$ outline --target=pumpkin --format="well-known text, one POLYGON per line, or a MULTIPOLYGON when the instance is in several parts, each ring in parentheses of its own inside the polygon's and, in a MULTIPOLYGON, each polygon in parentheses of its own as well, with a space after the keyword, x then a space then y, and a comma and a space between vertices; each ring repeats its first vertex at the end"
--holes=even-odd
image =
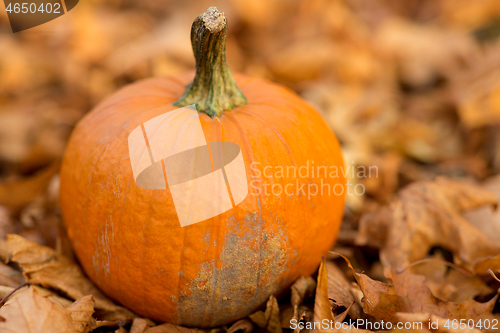
MULTIPOLYGON (((181 76, 149 79, 126 86, 102 102, 78 123, 67 145, 61 172, 60 204, 64 222, 75 252, 86 274, 107 295, 140 315, 159 321, 194 327, 212 327, 229 323, 246 316, 264 306, 270 295, 281 295, 299 276, 312 274, 336 239, 343 213, 345 179, 341 172, 343 161, 338 141, 317 111, 290 90, 262 79, 231 73, 226 63, 225 44, 227 25, 225 16, 213 6, 193 22, 191 38, 197 66, 195 77, 191 84, 192 72, 181 76), (207 142, 233 143, 239 147, 244 167, 243 179, 249 193, 236 205, 223 213, 186 226, 180 225, 171 188, 154 189, 138 186, 132 168, 128 140, 131 133, 149 120, 189 105, 195 105, 203 133, 207 142)), ((202 193, 202 201, 210 202, 217 199, 216 191, 207 190, 202 193)), ((191 140, 191 132, 177 132, 176 140, 191 140)))

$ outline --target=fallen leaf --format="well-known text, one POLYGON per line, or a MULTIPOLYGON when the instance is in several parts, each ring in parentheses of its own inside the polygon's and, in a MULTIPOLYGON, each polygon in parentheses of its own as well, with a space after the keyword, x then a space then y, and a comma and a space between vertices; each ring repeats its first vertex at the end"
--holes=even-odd
POLYGON ((20 272, 1 262, 0 263, 0 285, 3 286, 13 287, 14 288, 25 282, 26 282, 21 272, 20 272))
POLYGON ((249 318, 259 327, 271 333, 282 333, 281 320, 280 322, 279 308, 278 303, 274 295, 271 295, 267 303, 265 311, 258 311, 250 315, 249 318))
POLYGON ((56 294, 54 292, 42 287, 35 285, 30 286, 40 295, 46 298, 52 302, 66 308, 72 304, 73 302, 56 294))
POLYGON ((12 217, 12 211, 7 208, 3 206, 0 206, 0 261, 5 262, 6 257, 5 252, 5 244, 4 239, 7 234, 16 232, 16 223, 12 217))
MULTIPOLYGON (((481 230, 488 235, 494 240, 498 239, 500 236, 500 209, 494 209, 495 207, 488 206, 484 206, 468 211, 463 214, 466 219, 473 225, 477 228, 481 230)), ((486 179, 482 184, 484 188, 490 191, 495 194, 500 202, 500 175, 499 175, 486 179)))
POLYGON ((314 310, 314 322, 322 322, 323 320, 327 320, 330 322, 335 322, 334 315, 333 315, 328 294, 328 278, 326 266, 326 261, 324 257, 319 268, 318 275, 316 292, 314 310))
POLYGON ((366 212, 360 217, 359 224, 359 231, 355 239, 355 244, 360 245, 369 246, 377 248, 383 248, 386 243, 389 232, 389 228, 391 227, 393 210, 388 206, 381 206, 372 212, 366 212))
POLYGON ((293 308, 293 318, 299 321, 299 307, 305 299, 311 296, 314 292, 316 287, 316 283, 312 277, 308 277, 300 276, 294 283, 291 288, 291 304, 293 308))
MULTIPOLYGON (((337 322, 332 312, 328 295, 328 276, 326 270, 326 262, 324 258, 319 267, 318 275, 314 311, 314 319, 312 324, 315 332, 322 333, 331 333, 336 332, 347 333, 351 332, 362 333, 366 333, 371 331, 358 329, 351 326, 346 323, 337 322), (328 327, 325 327, 325 323, 327 323, 328 327), (338 323, 342 326, 337 327, 338 323)), ((345 318, 343 315, 338 317, 339 320, 345 318)))
POLYGON ((6 304, 13 301, 23 293, 30 289, 34 289, 36 293, 52 302, 61 306, 65 308, 72 304, 73 302, 67 299, 60 296, 49 290, 39 286, 33 285, 26 285, 19 288, 18 286, 17 290, 13 288, 0 286, 0 294, 2 294, 3 298, 10 294, 11 294, 7 300, 6 304), (12 292, 15 290, 14 294, 12 292))
POLYGON ((479 258, 474 264, 474 272, 479 275, 487 275, 489 270, 493 271, 495 273, 500 273, 500 255, 496 255, 498 256, 492 257, 479 258))
POLYGON ((9 295, 8 299, 5 300, 5 304, 19 296, 20 294, 24 292, 28 289, 29 285, 25 285, 23 286, 18 286, 17 288, 2 286, 0 286, 0 299, 5 299, 9 295))
POLYGON ((60 166, 60 161, 53 163, 30 178, 19 180, 0 182, 0 204, 16 210, 20 209, 25 205, 29 203, 44 190, 46 189, 52 178, 58 171, 60 166))
POLYGON ((248 319, 242 319, 231 325, 231 326, 227 331, 226 333, 234 333, 238 331, 242 331, 244 333, 249 333, 253 332, 254 329, 254 325, 252 321, 248 319))
POLYGON ((387 223, 388 210, 384 207, 378 210, 379 216, 374 212, 370 218, 361 219, 359 234, 356 243, 363 246, 370 237, 370 232, 380 232, 384 235, 372 235, 376 239, 386 240, 381 246, 380 253, 381 261, 386 268, 401 269, 418 260, 425 258, 432 246, 441 246, 455 254, 457 259, 470 264, 474 262, 475 258, 482 257, 500 252, 500 243, 493 241, 490 237, 473 226, 461 216, 461 212, 486 205, 496 205, 498 200, 494 194, 479 186, 464 182, 455 181, 441 177, 433 181, 413 183, 400 191, 397 196, 390 204, 391 215, 387 223), (376 227, 380 222, 380 228, 376 227))
POLYGON ((453 96, 461 122, 464 126, 470 129, 479 128, 496 124, 500 124, 500 69, 499 71, 500 62, 499 58, 500 46, 497 44, 489 48, 483 49, 480 57, 481 61, 474 61, 469 68, 463 71, 456 72, 452 78, 453 96))
POLYGON ((75 328, 78 332, 85 333, 89 332, 92 326, 93 319, 92 316, 94 312, 94 301, 92 295, 88 295, 81 298, 66 308, 71 314, 72 320, 75 328))
POLYGON ((208 333, 205 331, 201 330, 192 328, 188 328, 171 324, 167 323, 153 327, 148 328, 143 332, 146 333, 208 333))
POLYGON ((465 301, 460 303, 446 301, 434 296, 431 291, 426 285, 424 276, 411 274, 408 270, 398 274, 396 271, 387 271, 387 277, 394 287, 395 293, 404 297, 409 301, 410 308, 407 308, 405 312, 424 313, 428 312, 447 319, 460 319, 464 318, 476 320, 487 314, 491 314, 499 295, 497 295, 487 302, 482 303, 472 300, 465 301))
POLYGON ((415 87, 421 87, 430 84, 440 76, 450 76, 464 67, 463 64, 472 62, 477 54, 478 48, 472 37, 452 29, 443 29, 430 25, 426 26, 398 18, 389 18, 382 23, 375 36, 377 46, 393 61, 398 63, 400 79, 406 84, 415 87))
POLYGON ((433 295, 441 299, 458 303, 474 299, 478 296, 486 296, 491 295, 495 292, 478 277, 471 274, 466 271, 459 270, 455 268, 450 268, 445 265, 448 263, 443 260, 433 260, 411 267, 411 272, 418 275, 422 275, 426 278, 425 283, 429 288, 433 295))
POLYGON ((142 333, 147 329, 149 322, 146 320, 142 318, 134 318, 132 325, 130 329, 130 333, 142 333))
POLYGON ((99 291, 92 282, 85 277, 80 267, 67 258, 59 254, 51 248, 43 246, 25 239, 17 235, 8 235, 7 240, 7 245, 12 261, 17 262, 23 269, 24 275, 27 281, 35 284, 39 284, 45 287, 59 290, 75 300, 79 299, 87 295, 92 295, 94 299, 95 303, 96 312, 100 318, 112 321, 127 320, 137 317, 131 311, 123 307, 116 305, 99 291))
POLYGON ((347 308, 345 311, 340 314, 335 316, 335 322, 343 322, 348 314, 352 306, 356 304, 355 303, 354 300, 347 308))
POLYGON ((348 308, 355 299, 349 291, 351 284, 347 279, 344 274, 338 266, 334 263, 330 261, 326 261, 325 266, 328 278, 328 296, 331 301, 338 306, 348 308))
MULTIPOLYGON (((297 316, 295 317, 293 307, 285 307, 284 310, 281 308, 280 316, 282 325, 282 328, 287 329, 291 329, 292 327, 293 319, 295 319, 297 323, 302 322, 304 323, 311 322, 313 315, 313 310, 308 307, 304 305, 300 305, 297 310, 297 316)), ((308 330, 304 328, 298 326, 294 329, 294 333, 307 332, 308 330)))
POLYGON ((0 316, 6 320, 0 323, 0 331, 4 332, 29 333, 80 333, 74 327, 70 311, 50 301, 37 293, 33 288, 29 288, 26 292, 24 292, 12 302, 5 305, 0 309, 0 316))
POLYGON ((460 303, 449 302, 438 298, 434 296, 429 288, 425 283, 425 277, 421 275, 415 275, 406 270, 399 273, 393 270, 386 269, 386 276, 390 283, 388 284, 373 280, 364 274, 356 273, 354 269, 347 258, 343 256, 357 281, 364 296, 364 311, 378 319, 393 322, 397 322, 396 314, 399 312, 418 313, 431 313, 444 318, 451 319, 459 319, 464 318, 476 320, 486 315, 491 315, 498 297, 498 295, 494 297, 486 303, 481 303, 471 300, 460 303))

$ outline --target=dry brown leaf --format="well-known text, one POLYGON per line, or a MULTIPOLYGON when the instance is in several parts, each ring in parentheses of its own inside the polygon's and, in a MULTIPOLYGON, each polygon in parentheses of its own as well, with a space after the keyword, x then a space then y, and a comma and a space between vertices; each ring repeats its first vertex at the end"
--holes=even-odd
POLYGON ((7 239, 7 245, 12 261, 17 262, 23 269, 26 280, 34 284, 39 284, 45 287, 59 290, 75 300, 79 299, 87 295, 92 295, 94 299, 98 317, 111 321, 128 320, 137 317, 132 312, 125 308, 115 304, 100 292, 84 275, 81 268, 67 258, 59 254, 51 248, 43 246, 25 239, 17 235, 9 235, 7 239))
POLYGON ((312 277, 308 277, 300 276, 294 283, 291 288, 291 304, 293 308, 293 318, 299 321, 299 307, 305 299, 309 297, 314 293, 316 286, 316 282, 312 277))
POLYGON ((426 280, 425 282, 431 291, 433 295, 441 299, 458 303, 473 299, 477 296, 486 296, 491 295, 495 292, 477 276, 472 276, 470 273, 453 268, 449 269, 446 262, 442 260, 433 260, 431 261, 422 263, 411 268, 412 273, 425 276, 426 280))
POLYGON ((406 298, 406 305, 411 306, 403 312, 426 313, 428 312, 444 318, 457 319, 465 318, 470 319, 477 319, 487 315, 491 315, 496 302, 498 298, 498 295, 493 298, 489 301, 485 303, 480 303, 473 300, 470 300, 459 303, 445 301, 435 297, 425 283, 425 277, 418 275, 412 275, 409 271, 405 271, 399 274, 393 271, 388 271, 387 277, 394 287, 395 293, 406 298))
POLYGON ((490 47, 482 50, 481 55, 477 57, 479 61, 473 62, 470 67, 463 71, 455 73, 452 81, 453 85, 453 89, 454 101, 457 105, 457 110, 462 124, 469 129, 479 128, 496 124, 500 124, 500 59, 499 55, 500 51, 500 44, 496 43, 490 47))
POLYGON ((459 114, 462 121, 467 127, 472 128, 496 124, 500 124, 500 94, 500 70, 495 70, 478 82, 473 82, 464 93, 464 89, 460 90, 462 95, 459 104, 459 114))
POLYGON ((36 285, 32 285, 34 286, 31 286, 37 293, 46 298, 52 302, 66 308, 72 304, 73 302, 65 298, 60 296, 55 293, 54 292, 42 287, 36 285))
MULTIPOLYGON (((5 304, 8 304, 13 302, 20 296, 32 288, 37 294, 62 307, 70 310, 76 328, 81 327, 85 328, 81 323, 85 324, 88 320, 90 325, 93 329, 104 325, 103 322, 96 322, 91 316, 94 311, 93 304, 93 299, 90 303, 90 295, 83 298, 75 302, 69 300, 60 296, 49 290, 36 285, 26 285, 16 290, 13 288, 0 286, 0 299, 4 298, 8 295, 10 295, 5 304), (87 320, 87 316, 92 319, 87 320)), ((104 324, 108 324, 111 322, 107 322, 104 324)))
POLYGON ((2 299, 4 298, 11 293, 14 289, 13 287, 9 287, 3 286, 0 285, 0 299, 2 299))
MULTIPOLYGON (((188 38, 184 38, 183 29, 191 24, 192 17, 179 12, 172 20, 167 20, 150 34, 144 38, 136 39, 122 47, 114 50, 103 62, 113 76, 127 70, 135 65, 142 63, 156 56, 160 55, 173 57, 177 59, 190 60, 192 56, 191 46, 188 38)), ((181 62, 177 62, 178 68, 168 74, 172 75, 179 74, 180 71, 185 71, 187 67, 183 66, 181 62)))
POLYGON ((70 311, 50 301, 37 293, 33 288, 29 288, 13 301, 3 306, 0 310, 0 316, 6 320, 0 322, 0 331, 4 332, 21 333, 78 333, 73 324, 70 311))
POLYGON ((355 303, 354 300, 347 308, 346 310, 338 315, 335 316, 335 322, 343 322, 348 314, 352 306, 356 304, 355 303))
POLYGON ((226 333, 234 333, 238 331, 242 331, 244 333, 251 333, 254 329, 254 325, 252 321, 248 319, 245 318, 238 321, 231 325, 231 326, 227 331, 226 333))
POLYGON ((134 318, 132 325, 130 329, 130 333, 143 333, 148 327, 150 323, 150 322, 146 320, 143 318, 134 318))
POLYGON ((479 296, 485 297, 491 295, 495 292, 478 277, 472 275, 469 271, 450 263, 445 260, 442 251, 436 251, 432 256, 419 262, 414 263, 408 268, 411 273, 425 276, 426 280, 425 282, 431 291, 433 295, 441 299, 458 303, 473 299, 479 296))
POLYGON ((350 306, 354 300, 354 298, 349 291, 351 284, 347 279, 341 269, 334 263, 328 260, 325 265, 328 278, 328 297, 338 306, 344 307, 346 308, 350 306))
MULTIPOLYGON (((500 209, 495 209, 495 207, 486 206, 484 207, 480 207, 464 213, 464 217, 473 225, 477 228, 481 230, 493 240, 498 240, 500 237, 500 209)), ((499 175, 486 179, 482 184, 484 188, 490 191, 496 195, 500 202, 500 175, 499 175)))
POLYGON ((436 246, 444 247, 456 255, 456 259, 472 264, 476 258, 498 253, 500 249, 500 245, 478 229, 473 226, 462 217, 461 212, 485 205, 497 205, 497 198, 494 194, 479 186, 464 182, 455 181, 441 177, 433 181, 413 183, 400 191, 389 207, 391 211, 389 225, 386 219, 388 215, 387 208, 382 208, 367 218, 361 220, 359 235, 357 245, 364 245, 372 232, 379 232, 384 235, 372 235, 376 239, 385 240, 381 245, 380 254, 381 260, 385 267, 396 269, 404 268, 412 262, 425 258, 431 247, 436 246), (380 223, 380 228, 376 227, 380 223))
POLYGON ((5 250, 5 241, 3 240, 7 234, 16 232, 16 223, 12 217, 12 211, 4 206, 0 206, 0 261, 5 262, 7 257, 5 250))
POLYGON ((472 1, 464 0, 446 0, 441 2, 441 7, 442 13, 439 18, 447 26, 456 26, 469 29, 469 30, 482 27, 485 23, 497 19, 500 14, 500 2, 493 0, 472 1))
MULTIPOLYGON (((33 285, 31 286, 27 285, 17 289, 12 295, 10 295, 6 303, 6 304, 13 301, 23 293, 30 289, 34 289, 36 293, 52 302, 61 306, 65 308, 72 304, 73 302, 67 299, 60 296, 49 290, 39 286, 33 285)), ((15 290, 14 288, 0 286, 0 292, 1 298, 5 297, 15 290)))
POLYGON ((280 313, 278 303, 274 295, 271 295, 266 305, 265 311, 258 311, 250 315, 249 318, 259 327, 271 333, 282 333, 282 330, 280 318, 280 313))
POLYGON ((492 257, 481 258, 475 262, 474 267, 474 272, 479 275, 487 275, 489 270, 493 271, 495 273, 500 273, 500 255, 496 255, 498 256, 492 257))
POLYGON ((13 287, 14 288, 25 282, 26 282, 23 276, 22 277, 22 273, 1 262, 0 263, 0 285, 3 286, 13 287))
POLYGON ((326 261, 324 257, 319 268, 318 275, 316 292, 314 310, 314 322, 321 322, 325 319, 329 321, 335 322, 334 315, 333 315, 328 294, 328 278, 326 266, 326 261))
POLYGON ((94 312, 94 301, 92 295, 88 295, 81 298, 65 308, 70 311, 73 323, 75 328, 78 332, 85 333, 89 332, 93 326, 93 320, 92 316, 94 312))
POLYGON ((4 286, 0 286, 0 299, 4 299, 8 296, 10 297, 6 300, 6 304, 7 303, 13 300, 28 289, 30 285, 26 285, 24 286, 20 286, 16 288, 8 287, 4 286))
POLYGON ((192 328, 188 328, 171 324, 166 323, 164 324, 153 327, 148 328, 143 332, 146 333, 208 333, 205 331, 201 330, 192 328))
POLYGON ((16 210, 31 202, 35 197, 45 190, 53 176, 58 172, 60 166, 60 162, 54 162, 49 166, 30 178, 20 180, 0 182, 0 204, 16 210))
POLYGON ((409 85, 419 87, 427 85, 440 76, 449 76, 463 67, 463 63, 471 62, 478 52, 478 48, 471 36, 462 33, 453 29, 442 29, 429 25, 422 25, 398 18, 385 20, 380 26, 375 36, 376 46, 398 64, 402 81, 409 85))
MULTIPOLYGON (((288 307, 281 311, 280 316, 281 318, 282 328, 287 329, 291 329, 294 318, 298 324, 300 322, 306 323, 311 321, 313 317, 313 310, 306 306, 302 305, 298 307, 296 318, 294 315, 294 311, 292 307, 288 307)), ((309 330, 298 326, 294 329, 294 333, 306 332, 309 330)))
MULTIPOLYGON (((318 277, 315 300, 314 313, 314 321, 312 324, 315 332, 322 333, 340 332, 345 333, 353 332, 360 333, 366 333, 371 331, 365 330, 357 329, 348 325, 347 323, 342 323, 340 327, 335 326, 341 322, 337 322, 332 312, 328 295, 328 276, 326 270, 325 260, 323 257, 318 273, 318 277), (329 323, 327 327, 325 327, 325 322, 329 323)), ((338 317, 339 320, 343 320, 346 316, 344 315, 338 317)), ((345 314, 347 314, 348 309, 345 314)))
POLYGON ((373 280, 364 274, 356 273, 354 269, 347 258, 343 256, 357 281, 364 296, 364 311, 369 314, 379 319, 393 322, 397 321, 396 313, 400 312, 417 313, 431 313, 444 318, 451 319, 458 319, 462 318, 473 319, 478 319, 485 316, 491 315, 498 297, 498 295, 485 303, 481 303, 471 300, 460 303, 456 303, 442 300, 434 296, 426 284, 424 276, 411 274, 408 269, 398 273, 393 270, 386 269, 386 276, 391 283, 387 284, 373 280))

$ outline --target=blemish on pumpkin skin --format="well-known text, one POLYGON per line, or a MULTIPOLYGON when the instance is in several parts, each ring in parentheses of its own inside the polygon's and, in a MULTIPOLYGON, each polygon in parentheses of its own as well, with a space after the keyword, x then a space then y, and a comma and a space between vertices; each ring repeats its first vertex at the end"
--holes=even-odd
POLYGON ((258 212, 256 211, 252 213, 247 213, 245 219, 247 220, 245 221, 253 222, 257 221, 258 216, 258 212))
POLYGON ((189 294, 181 295, 178 300, 179 313, 184 314, 181 320, 197 327, 204 327, 217 326, 224 322, 232 319, 244 317, 261 305, 286 282, 282 281, 283 275, 289 268, 297 253, 290 255, 288 239, 281 228, 276 225, 276 230, 263 229, 260 247, 255 241, 256 235, 252 232, 244 232, 244 230, 258 230, 265 224, 256 213, 248 213, 244 221, 228 223, 230 231, 223 237, 224 243, 218 260, 212 260, 204 263, 197 278, 191 282, 189 294), (217 313, 217 321, 213 317, 213 313, 217 313), (244 223, 245 229, 240 228, 244 223), (253 227, 247 224, 256 224, 253 227))
POLYGON ((155 278, 161 275, 163 275, 167 272, 165 270, 161 269, 160 270, 160 271, 154 275, 155 278))
POLYGON ((208 282, 208 280, 200 282, 199 282, 197 286, 199 288, 203 288, 208 282))
MULTIPOLYGON (((96 273, 96 276, 102 276, 104 272, 104 274, 107 279, 109 279, 110 273, 111 253, 110 246, 110 239, 108 235, 108 228, 110 224, 110 221, 106 221, 106 223, 100 226, 94 253, 92 257, 93 267, 96 273)), ((100 279, 96 282, 100 285, 102 282, 100 279)))
POLYGON ((210 247, 210 242, 211 234, 212 233, 209 232, 205 233, 203 238, 202 241, 204 242, 205 246, 205 248, 203 252, 204 256, 206 254, 210 247))

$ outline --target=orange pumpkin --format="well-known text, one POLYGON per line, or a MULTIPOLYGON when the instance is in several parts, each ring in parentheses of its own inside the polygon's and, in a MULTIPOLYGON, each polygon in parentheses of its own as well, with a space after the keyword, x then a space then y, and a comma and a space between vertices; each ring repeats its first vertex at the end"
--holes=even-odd
MULTIPOLYGON (((190 75, 145 80, 125 87, 99 105, 79 122, 69 141, 62 166, 60 202, 64 221, 76 254, 88 276, 109 296, 139 314, 156 320, 195 327, 211 327, 229 323, 250 314, 265 304, 270 295, 282 292, 301 275, 311 275, 320 263, 321 258, 335 241, 342 219, 345 180, 340 171, 343 165, 340 147, 334 135, 317 112, 290 90, 267 81, 238 74, 233 77, 227 66, 225 57, 226 19, 214 6, 193 22, 192 40, 197 66, 195 80, 188 86, 190 75), (196 104, 202 129, 207 142, 232 142, 240 147, 245 167, 249 194, 236 206, 221 214, 181 228, 170 189, 149 189, 136 186, 127 141, 132 131, 148 120, 190 104, 196 104)), ((208 191, 203 196, 212 200, 213 193, 208 191)))

